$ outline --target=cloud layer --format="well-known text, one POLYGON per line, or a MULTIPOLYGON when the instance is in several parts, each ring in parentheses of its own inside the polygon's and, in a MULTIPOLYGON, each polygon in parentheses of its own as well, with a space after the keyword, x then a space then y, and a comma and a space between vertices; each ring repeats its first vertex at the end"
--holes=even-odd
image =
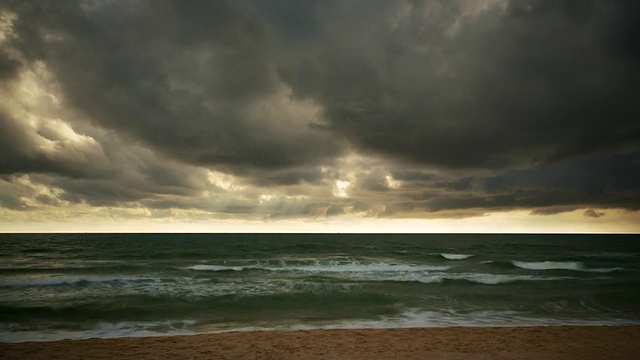
POLYGON ((0 215, 7 220, 21 216, 67 218, 98 209, 118 217, 201 217, 269 219, 354 215, 372 217, 466 217, 496 211, 527 210, 540 215, 583 209, 586 220, 603 218, 607 209, 640 210, 640 191, 640 7, 636 1, 555 1, 535 0, 381 1, 95 1, 6 1, 0 9, 0 215))

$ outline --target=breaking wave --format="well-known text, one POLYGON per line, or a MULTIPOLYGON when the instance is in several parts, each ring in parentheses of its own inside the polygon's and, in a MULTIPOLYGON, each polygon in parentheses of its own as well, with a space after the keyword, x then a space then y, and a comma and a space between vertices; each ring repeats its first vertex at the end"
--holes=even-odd
POLYGON ((236 265, 238 266, 199 264, 186 268, 191 270, 200 271, 226 272, 231 271, 260 270, 276 272, 326 273, 333 273, 390 272, 420 272, 443 271, 449 270, 452 267, 443 265, 430 265, 399 263, 391 263, 379 261, 342 260, 338 259, 323 259, 319 260, 301 260, 281 261, 277 262, 271 261, 263 261, 250 265, 236 265))
POLYGON ((593 272, 604 273, 621 270, 623 269, 618 267, 612 268, 588 268, 584 263, 577 261, 552 261, 532 262, 516 261, 512 261, 512 264, 517 267, 524 269, 533 270, 565 270, 589 272, 593 272))
POLYGON ((201 265, 194 265, 187 268, 188 269, 196 271, 212 271, 216 272, 221 271, 241 271, 246 269, 253 268, 254 267, 236 266, 232 266, 210 265, 205 265, 199 264, 201 265))
POLYGON ((439 255, 448 260, 463 260, 469 258, 473 256, 473 254, 457 254, 443 253, 439 255))

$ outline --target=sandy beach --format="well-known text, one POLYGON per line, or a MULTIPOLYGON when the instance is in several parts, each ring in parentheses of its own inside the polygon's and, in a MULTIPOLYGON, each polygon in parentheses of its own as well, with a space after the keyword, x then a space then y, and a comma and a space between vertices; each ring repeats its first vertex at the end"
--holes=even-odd
POLYGON ((334 330, 238 332, 187 336, 77 340, 45 342, 0 343, 0 359, 223 359, 637 359, 640 352, 640 326, 559 326, 549 327, 450 328, 334 330))

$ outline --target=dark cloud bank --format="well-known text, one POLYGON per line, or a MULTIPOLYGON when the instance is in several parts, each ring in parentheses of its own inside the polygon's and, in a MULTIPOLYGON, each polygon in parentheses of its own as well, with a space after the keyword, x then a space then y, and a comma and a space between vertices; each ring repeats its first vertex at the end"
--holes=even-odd
POLYGON ((607 208, 640 210, 640 4, 636 1, 215 1, 21 1, 0 4, 6 37, 0 45, 0 82, 6 100, 0 108, 0 205, 9 209, 30 208, 18 199, 33 196, 40 204, 81 203, 99 206, 141 206, 153 209, 182 208, 229 214, 252 213, 268 216, 329 215, 362 212, 375 216, 410 216, 414 214, 471 214, 495 210, 527 209, 536 214, 550 214, 582 208, 586 217, 601 218, 607 208), (36 74, 60 98, 50 107, 21 102, 21 86, 36 74), (211 172, 230 179, 236 188, 209 179, 211 172), (61 190, 49 196, 35 190, 37 184, 61 190), (18 186, 28 174, 30 188, 18 186))

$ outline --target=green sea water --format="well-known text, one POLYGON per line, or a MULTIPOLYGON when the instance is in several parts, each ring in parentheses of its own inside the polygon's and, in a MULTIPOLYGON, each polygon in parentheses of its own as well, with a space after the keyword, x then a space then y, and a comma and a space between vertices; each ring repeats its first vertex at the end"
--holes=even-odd
POLYGON ((0 341, 49 340, 68 338, 143 336, 271 329, 426 327, 431 326, 513 326, 577 324, 640 324, 640 235, 498 235, 492 234, 426 235, 386 234, 374 235, 248 234, 0 234, 0 341))

